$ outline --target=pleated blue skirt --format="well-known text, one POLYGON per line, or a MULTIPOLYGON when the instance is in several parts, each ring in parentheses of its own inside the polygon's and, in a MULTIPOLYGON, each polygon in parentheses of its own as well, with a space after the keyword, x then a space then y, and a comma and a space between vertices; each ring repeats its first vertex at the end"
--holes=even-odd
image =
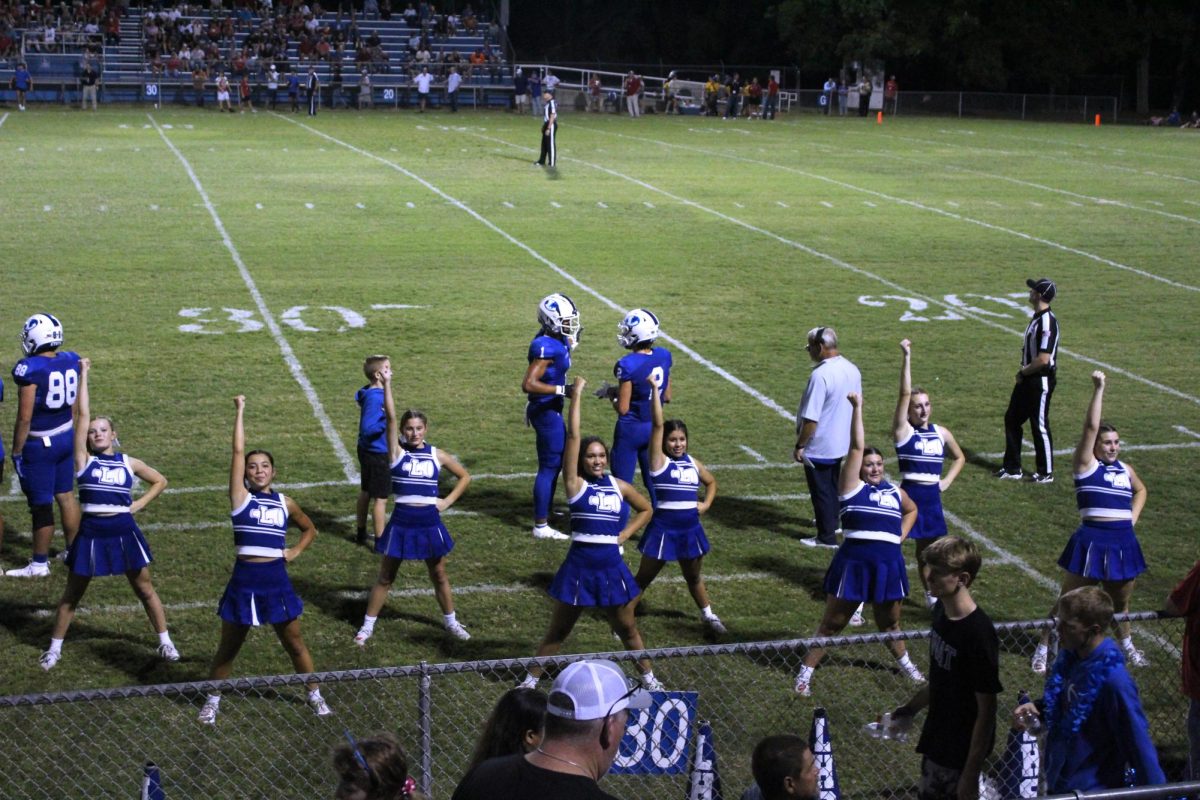
POLYGON ((660 511, 656 511, 641 538, 638 549, 643 555, 664 561, 677 561, 681 559, 694 559, 709 553, 711 546, 697 515, 693 511, 688 519, 677 521, 660 511))
POLYGON ((888 542, 852 539, 844 541, 835 554, 825 576, 824 587, 825 592, 840 599, 854 602, 883 603, 903 599, 909 594, 909 583, 903 554, 899 545, 888 542))
POLYGON ((1146 570, 1146 564, 1132 525, 1129 521, 1084 521, 1072 535, 1058 561, 1059 566, 1070 573, 1087 578, 1108 581, 1122 581, 1134 578, 1146 570))
POLYGON ((303 611, 303 603, 294 591, 287 573, 285 560, 280 558, 267 562, 235 561, 233 573, 220 601, 217 613, 222 619, 233 624, 254 626, 285 623, 301 615, 303 611))
POLYGON ((557 572, 548 590, 551 597, 573 606, 598 607, 611 607, 624 605, 639 595, 640 591, 631 572, 624 561, 617 545, 580 543, 571 544, 564 562, 557 572))
POLYGON ((935 539, 946 535, 948 531, 944 515, 940 488, 937 483, 929 484, 914 482, 903 482, 901 487, 917 507, 918 515, 915 523, 908 535, 908 539, 935 539))
POLYGON ((140 570, 153 561, 149 546, 130 513, 110 515, 84 515, 81 520, 80 530, 67 554, 66 565, 76 575, 96 577, 120 574, 140 570))

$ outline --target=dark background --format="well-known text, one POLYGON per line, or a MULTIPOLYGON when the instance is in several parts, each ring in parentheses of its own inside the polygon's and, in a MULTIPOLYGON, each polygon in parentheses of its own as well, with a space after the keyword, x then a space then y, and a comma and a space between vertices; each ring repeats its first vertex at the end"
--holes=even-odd
POLYGON ((1185 114, 1200 103, 1200 1, 1192 0, 812 0, 511 0, 510 37, 519 60, 619 68, 637 65, 650 74, 684 65, 784 67, 784 88, 816 89, 828 74, 855 60, 880 60, 905 89, 1116 95, 1129 114, 1179 107, 1185 114))

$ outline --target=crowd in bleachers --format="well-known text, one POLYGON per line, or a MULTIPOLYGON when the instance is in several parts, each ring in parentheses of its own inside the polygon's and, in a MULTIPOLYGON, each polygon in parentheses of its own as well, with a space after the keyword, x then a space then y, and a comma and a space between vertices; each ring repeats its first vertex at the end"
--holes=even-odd
POLYGON ((44 4, 19 2, 0 2, 0 59, 13 62, 20 57, 23 38, 28 51, 44 53, 83 52, 98 54, 103 44, 120 44, 120 7, 108 5, 107 0, 92 0, 85 4, 80 0, 70 3, 64 1, 53 5, 48 0, 44 4))

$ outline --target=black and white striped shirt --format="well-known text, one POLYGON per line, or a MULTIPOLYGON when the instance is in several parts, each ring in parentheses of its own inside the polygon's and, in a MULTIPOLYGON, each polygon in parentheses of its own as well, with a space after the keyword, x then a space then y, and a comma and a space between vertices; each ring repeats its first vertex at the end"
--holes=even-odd
POLYGON ((1022 354, 1021 366, 1025 367, 1032 363, 1040 353, 1049 353, 1049 365, 1039 374, 1046 375, 1054 375, 1056 368, 1056 359, 1059 340, 1059 327, 1056 319, 1049 307, 1040 312, 1036 312, 1029 324, 1025 333, 1022 354))
POLYGON ((544 123, 550 123, 552 116, 556 118, 557 114, 557 107, 556 100, 551 99, 545 103, 544 110, 544 123))

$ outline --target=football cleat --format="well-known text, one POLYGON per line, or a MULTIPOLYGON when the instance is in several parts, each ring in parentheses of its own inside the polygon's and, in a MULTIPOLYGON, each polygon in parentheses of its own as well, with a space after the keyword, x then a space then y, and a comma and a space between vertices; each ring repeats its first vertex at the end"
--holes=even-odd
POLYGON ((618 332, 617 339, 621 346, 630 349, 641 343, 650 343, 659 336, 659 323, 657 317, 648 310, 639 308, 629 311, 618 325, 618 332))
POLYGON ((50 314, 38 313, 30 317, 25 321, 23 330, 20 338, 23 350, 26 355, 31 355, 59 347, 63 344, 63 329, 59 320, 50 314))
POLYGON ((578 344, 582 329, 578 309, 571 299, 565 295, 556 293, 542 299, 538 307, 538 320, 544 330, 561 336, 567 344, 572 350, 578 344))

